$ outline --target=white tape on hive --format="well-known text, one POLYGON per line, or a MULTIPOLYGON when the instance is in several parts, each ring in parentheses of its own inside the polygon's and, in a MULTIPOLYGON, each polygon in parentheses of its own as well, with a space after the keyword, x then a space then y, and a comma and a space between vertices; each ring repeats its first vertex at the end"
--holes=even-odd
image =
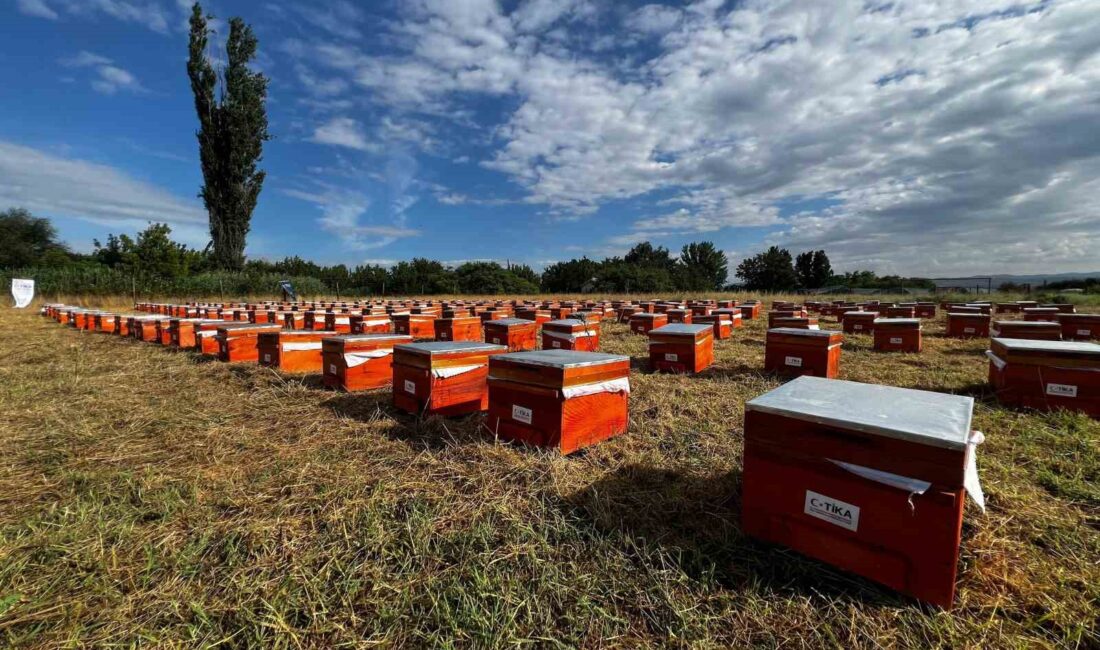
POLYGON ((998 370, 1003 370, 1007 365, 1005 361, 1001 359, 991 350, 986 350, 985 354, 990 360, 998 370))
POLYGON ((476 364, 474 365, 458 366, 454 367, 434 369, 432 371, 433 375, 438 378, 449 378, 475 370, 486 367, 485 364, 476 364))
POLYGON ((357 352, 345 353, 344 357, 347 368, 356 367, 370 360, 389 356, 393 354, 393 349, 377 349, 357 352))
POLYGON ((322 344, 319 340, 315 342, 288 342, 282 344, 282 350, 287 351, 300 351, 319 350, 322 348, 322 344))
POLYGON ((567 399, 582 396, 604 393, 624 393, 629 395, 630 391, 629 379, 624 377, 595 383, 562 388, 562 395, 567 399))

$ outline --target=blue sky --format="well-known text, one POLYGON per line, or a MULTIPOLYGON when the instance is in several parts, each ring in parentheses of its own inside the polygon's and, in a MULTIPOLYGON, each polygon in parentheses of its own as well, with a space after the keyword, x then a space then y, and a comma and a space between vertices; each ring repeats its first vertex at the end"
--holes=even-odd
MULTIPOLYGON (((269 75, 271 132, 263 166, 269 174, 254 218, 247 254, 272 259, 294 254, 325 263, 390 262, 422 255, 442 260, 508 259, 540 266, 563 258, 620 254, 643 239, 678 250, 686 241, 712 240, 735 261, 772 243, 798 250, 825 248, 838 268, 938 276, 977 273, 1096 271, 1100 261, 1100 13, 1094 1, 925 0, 921 2, 787 1, 629 3, 600 0, 239 1, 219 0, 203 6, 222 20, 238 14, 253 25, 261 44, 257 66, 269 75)), ((55 220, 64 239, 80 251, 109 232, 135 232, 149 220, 169 222, 178 238, 200 248, 207 241, 194 134, 196 124, 185 70, 187 2, 172 0, 2 0, 0 15, 0 207, 23 206, 55 220)))

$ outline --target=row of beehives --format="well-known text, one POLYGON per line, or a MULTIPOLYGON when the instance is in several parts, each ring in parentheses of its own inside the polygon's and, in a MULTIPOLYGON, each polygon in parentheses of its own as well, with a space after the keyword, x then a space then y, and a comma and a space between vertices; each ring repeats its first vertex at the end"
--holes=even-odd
MULTIPOLYGON (((803 376, 746 404, 742 520, 746 533, 788 546, 942 607, 953 603, 965 493, 982 502, 974 452, 983 435, 970 429, 973 398, 803 376)), ((295 368, 295 359, 310 358, 309 366, 334 361, 336 368, 321 368, 330 376, 385 358, 377 367, 393 385, 394 405, 409 412, 451 414, 488 410, 483 425, 493 436, 570 452, 626 431, 628 415, 629 359, 619 356, 563 350, 506 353, 505 345, 445 341, 396 345, 388 351, 347 349, 346 341, 365 337, 342 337, 333 332, 286 332, 278 324, 257 335, 257 355, 272 354, 281 367, 295 368), (310 336, 283 346, 265 346, 258 340, 278 341, 281 334, 310 336)), ((1006 381, 1032 382, 1036 377, 1026 369, 1038 370, 1038 381, 1066 381, 1053 389, 1058 399, 1067 399, 1071 388, 1081 390, 1073 396, 1096 402, 1096 371, 1091 380, 1071 373, 1088 369, 1065 362, 1060 342, 994 339, 992 364, 1006 381)), ((51 307, 50 315, 93 330, 122 322, 140 338, 165 341, 157 323, 168 323, 170 341, 173 320, 184 328, 193 319, 137 316, 122 319, 51 307)), ((222 330, 228 344, 233 329, 248 326, 216 320, 212 331, 199 321, 195 340, 201 347, 205 332, 222 330)), ((802 332, 814 338, 841 334, 776 327, 768 338, 802 332)), ((679 324, 704 340, 714 340, 712 326, 679 324)), ((815 363, 808 362, 787 370, 811 371, 815 363)), ((678 340, 667 354, 678 355, 683 348, 678 340)), ((411 335, 379 335, 409 341, 411 335)), ((1100 348, 1092 345, 1094 368, 1100 348)), ((1036 406, 1053 406, 1046 398, 1036 406)))

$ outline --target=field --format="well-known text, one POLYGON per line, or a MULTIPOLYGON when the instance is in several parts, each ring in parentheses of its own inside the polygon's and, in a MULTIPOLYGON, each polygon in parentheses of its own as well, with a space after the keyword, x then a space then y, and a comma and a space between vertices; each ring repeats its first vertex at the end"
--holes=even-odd
POLYGON ((349 395, 323 390, 318 377, 283 376, 258 366, 221 364, 148 344, 72 330, 28 311, 2 309, 0 327, 0 644, 10 647, 108 646, 423 647, 799 647, 1100 648, 1100 423, 1075 414, 1016 412, 996 406, 986 385, 985 341, 942 338, 942 319, 927 326, 922 355, 874 353, 868 337, 851 336, 843 346, 843 379, 973 395, 978 401, 974 425, 987 435, 977 457, 989 511, 967 504, 956 609, 942 612, 806 558, 744 537, 739 526, 743 402, 780 384, 762 372, 765 320, 755 320, 716 347, 716 365, 696 378, 653 374, 644 369, 646 342, 621 325, 604 323, 601 349, 633 357, 630 433, 568 458, 494 441, 474 418, 418 421, 391 409, 389 390, 349 395))

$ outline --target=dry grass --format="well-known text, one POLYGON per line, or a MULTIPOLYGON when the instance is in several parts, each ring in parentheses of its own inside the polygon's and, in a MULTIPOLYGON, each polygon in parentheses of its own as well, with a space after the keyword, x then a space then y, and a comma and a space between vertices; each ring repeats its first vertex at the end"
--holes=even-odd
MULTIPOLYGON (((756 320, 716 347, 716 367, 694 378, 633 372, 630 434, 570 458, 494 442, 478 431, 479 419, 417 421, 390 408, 388 390, 347 396, 322 390, 316 377, 285 377, 253 365, 225 365, 145 344, 75 331, 27 312, 2 311, 0 321, 0 637, 7 646, 200 645, 300 647, 436 646, 695 647, 1097 647, 1100 575, 1100 423, 1070 413, 1040 414, 1004 410, 991 401, 985 382, 984 342, 940 338, 941 323, 928 326, 922 355, 876 355, 867 337, 848 337, 842 361, 842 378, 968 394, 979 399, 975 421, 988 437, 978 458, 990 510, 967 507, 957 608, 946 614, 790 552, 746 539, 738 529, 743 403, 779 383, 762 372, 764 323, 756 320)), ((618 325, 604 324, 602 349, 644 359, 646 342, 618 325)))

